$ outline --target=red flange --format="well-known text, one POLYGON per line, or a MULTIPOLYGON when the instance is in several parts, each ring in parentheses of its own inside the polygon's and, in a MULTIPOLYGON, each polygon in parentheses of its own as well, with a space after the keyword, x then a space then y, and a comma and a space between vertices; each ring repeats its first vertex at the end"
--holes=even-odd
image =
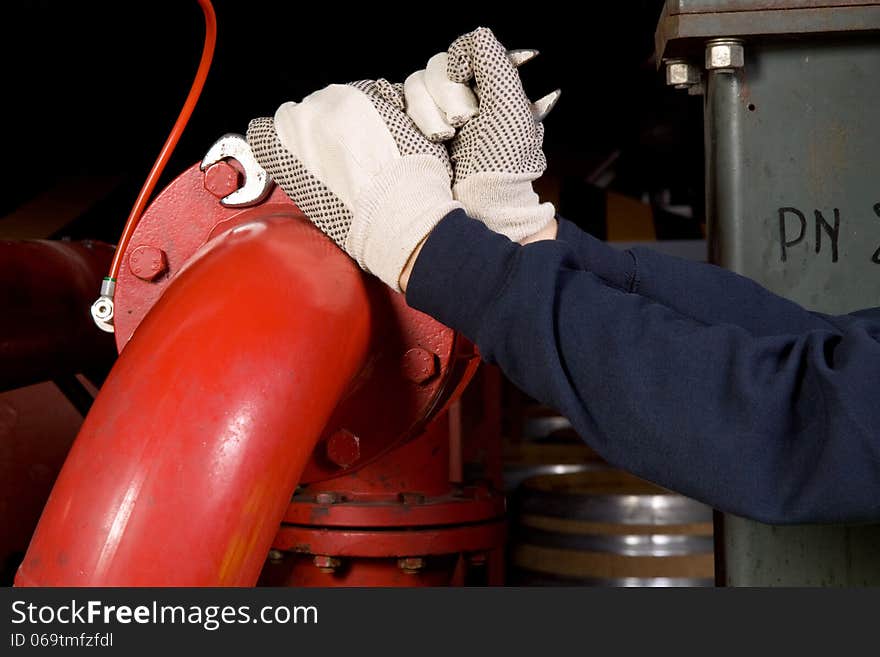
POLYGON ((450 428, 448 413, 434 420, 421 435, 355 473, 301 488, 289 505, 280 530, 273 543, 274 557, 264 569, 262 580, 270 584, 343 586, 364 585, 406 586, 463 583, 462 561, 479 561, 483 567, 491 554, 497 561, 505 536, 505 497, 484 483, 467 486, 449 482, 450 428))
POLYGON ((457 554, 490 550, 503 543, 505 530, 503 521, 497 520, 476 525, 417 530, 387 530, 379 531, 348 529, 328 529, 282 526, 273 544, 275 549, 315 555, 331 555, 341 557, 370 557, 375 558, 457 554))
POLYGON ((268 586, 321 587, 415 587, 464 585, 467 581, 467 561, 458 555, 445 555, 422 560, 408 565, 417 567, 401 567, 401 560, 364 558, 327 559, 295 554, 287 554, 282 558, 269 561, 263 571, 259 584, 268 586))
POLYGON ((379 495, 318 493, 313 495, 299 494, 294 497, 284 518, 285 523, 301 525, 316 525, 328 527, 392 527, 441 526, 471 523, 502 516, 505 508, 504 496, 492 491, 487 486, 461 486, 442 496, 430 497, 414 492, 402 492, 395 495, 379 495))
MULTIPOLYGON (((367 277, 374 330, 370 361, 351 383, 349 391, 334 412, 303 475, 303 483, 318 481, 357 470, 399 443, 417 435, 428 419, 465 386, 478 363, 472 345, 433 319, 408 307, 403 296, 395 293, 372 277, 367 277)), ((278 187, 261 204, 246 209, 221 206, 217 193, 227 193, 238 180, 228 170, 238 163, 231 161, 204 173, 194 164, 170 184, 148 208, 132 238, 117 281, 115 320, 117 347, 122 352, 137 327, 187 261, 212 238, 238 225, 271 217, 301 217, 299 210, 278 187)))

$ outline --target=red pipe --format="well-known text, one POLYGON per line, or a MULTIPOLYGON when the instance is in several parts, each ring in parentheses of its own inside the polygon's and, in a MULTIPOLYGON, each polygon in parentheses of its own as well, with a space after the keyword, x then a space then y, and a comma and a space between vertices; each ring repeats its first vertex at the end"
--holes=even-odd
POLYGON ((249 586, 255 584, 297 482, 334 407, 366 359, 372 321, 364 279, 354 263, 305 221, 272 218, 238 227, 216 239, 191 259, 134 333, 104 385, 61 472, 16 579, 17 586, 249 586))
POLYGON ((95 287, 99 285, 113 254, 112 246, 96 242, 34 241, 0 241, 0 391, 83 372, 105 374, 116 357, 112 336, 95 330, 89 311, 95 287))

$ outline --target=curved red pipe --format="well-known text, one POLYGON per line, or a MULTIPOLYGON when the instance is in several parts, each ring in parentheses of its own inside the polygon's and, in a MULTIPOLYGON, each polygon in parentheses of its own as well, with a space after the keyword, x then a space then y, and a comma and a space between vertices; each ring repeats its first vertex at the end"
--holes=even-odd
POLYGON ((16 579, 17 586, 245 586, 254 585, 297 482, 334 407, 366 359, 370 334, 370 308, 363 277, 355 264, 305 221, 273 218, 241 226, 216 239, 191 260, 135 332, 104 385, 61 472, 16 579))

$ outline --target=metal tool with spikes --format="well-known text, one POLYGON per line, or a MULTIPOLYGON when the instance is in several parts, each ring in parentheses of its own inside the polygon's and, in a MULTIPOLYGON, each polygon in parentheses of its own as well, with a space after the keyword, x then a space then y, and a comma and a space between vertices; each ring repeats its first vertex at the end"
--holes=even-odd
MULTIPOLYGON (((536 122, 542 122, 555 106, 561 94, 561 90, 557 89, 530 104, 533 116, 536 122)), ((541 53, 537 50, 533 49, 515 49, 507 51, 508 58, 514 67, 519 67, 537 57, 541 53)))
POLYGON ((531 108, 533 116, 536 122, 542 122, 555 106, 561 94, 561 90, 557 89, 531 104, 531 108))
POLYGON ((537 50, 533 49, 513 49, 507 51, 508 57, 514 67, 518 67, 537 57, 541 53, 537 50))

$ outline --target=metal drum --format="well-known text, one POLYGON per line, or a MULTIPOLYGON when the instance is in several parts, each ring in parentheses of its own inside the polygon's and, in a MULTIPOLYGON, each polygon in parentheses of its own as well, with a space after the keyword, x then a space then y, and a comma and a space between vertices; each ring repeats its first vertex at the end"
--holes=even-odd
POLYGON ((539 476, 573 473, 607 468, 606 464, 576 433, 569 420, 552 412, 542 413, 542 410, 550 411, 545 407, 540 407, 522 422, 522 440, 508 443, 505 448, 503 477, 505 491, 512 493, 526 480, 539 476))
POLYGON ((509 584, 527 586, 713 586, 714 580, 712 509, 691 499, 670 492, 619 470, 608 469, 535 477, 521 484, 515 499, 513 537, 511 546, 509 584))

